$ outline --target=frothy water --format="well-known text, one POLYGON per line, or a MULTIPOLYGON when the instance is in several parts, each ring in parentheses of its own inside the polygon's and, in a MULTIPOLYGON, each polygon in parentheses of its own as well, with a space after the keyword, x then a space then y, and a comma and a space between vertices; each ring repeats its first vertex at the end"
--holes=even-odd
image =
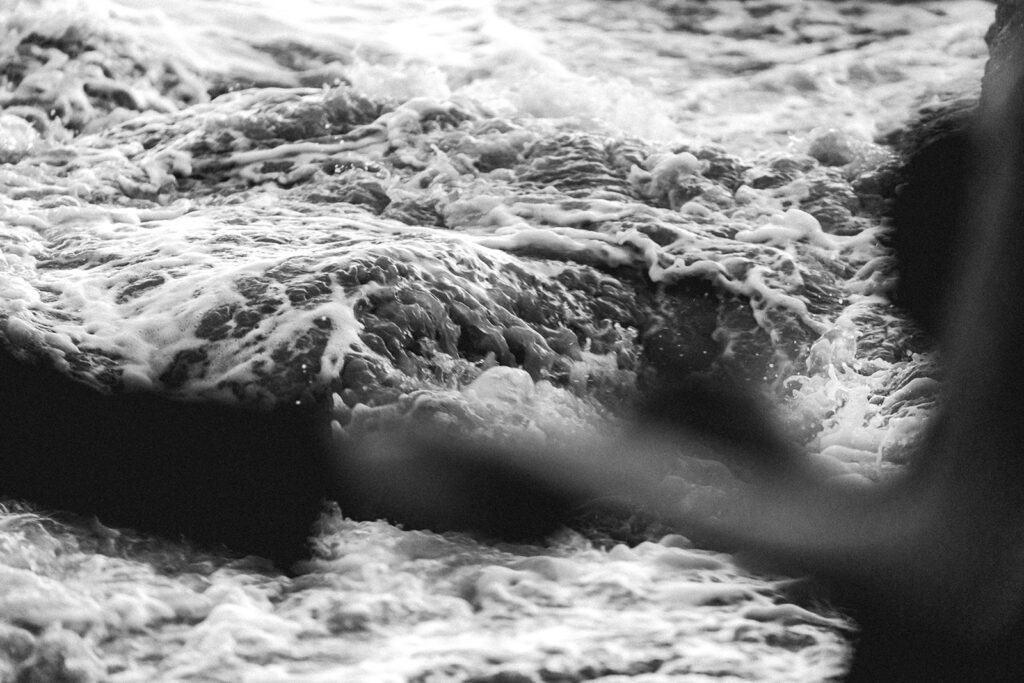
MULTIPOLYGON (((605 429, 658 357, 696 359, 720 345, 724 360, 776 397, 783 417, 824 471, 859 480, 881 478, 907 456, 938 393, 928 346, 887 302, 893 276, 881 208, 894 155, 886 144, 914 112, 956 92, 971 96, 982 71, 991 4, 969 0, 894 6, 880 3, 722 3, 717 9, 680 2, 314 2, 81 2, 0 0, 0 106, 0 313, 6 338, 100 388, 138 388, 240 401, 291 400, 306 387, 331 385, 340 429, 356 429, 417 412, 457 415, 468 427, 539 444, 605 429)), ((730 676, 761 680, 822 680, 842 670, 848 624, 834 614, 809 612, 780 598, 780 582, 743 573, 728 556, 690 549, 682 538, 600 549, 569 531, 545 547, 505 546, 345 520, 343 503, 325 515, 303 575, 291 580, 188 547, 87 525, 61 526, 13 508, 0 516, 0 652, 0 677, 58 665, 85 680, 699 680, 730 676)), ((723 473, 691 463, 684 495, 713 497, 723 473)))

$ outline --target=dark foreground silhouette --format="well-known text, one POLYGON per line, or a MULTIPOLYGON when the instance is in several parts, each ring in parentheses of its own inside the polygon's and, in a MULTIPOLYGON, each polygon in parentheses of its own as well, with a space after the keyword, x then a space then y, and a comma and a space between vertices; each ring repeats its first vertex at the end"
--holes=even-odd
POLYGON ((209 402, 189 403, 142 392, 106 396, 42 362, 25 362, 0 339, 0 494, 7 498, 23 499, 43 508, 97 516, 103 524, 152 532, 174 539, 184 536, 206 546, 226 545, 235 552, 264 556, 284 569, 308 554, 309 529, 322 507, 328 473, 327 414, 323 405, 286 406, 267 411, 233 408, 209 402))
POLYGON ((947 140, 926 151, 910 167, 910 185, 902 192, 896 212, 901 276, 900 300, 939 338, 948 375, 940 414, 930 424, 926 440, 903 478, 871 490, 853 490, 792 469, 783 476, 765 478, 750 499, 735 501, 732 514, 717 520, 688 519, 718 542, 743 549, 782 570, 812 575, 831 587, 834 598, 857 618, 861 628, 848 681, 1024 681, 1024 311, 1024 82, 1020 68, 1006 71, 1002 90, 992 89, 971 133, 947 140))
POLYGON ((903 479, 873 491, 851 491, 796 476, 763 488, 742 519, 728 520, 717 529, 731 542, 756 552, 787 569, 809 573, 831 584, 838 600, 852 610, 862 627, 849 681, 1024 681, 1024 356, 1024 82, 1020 68, 1007 68, 1001 90, 993 87, 973 131, 969 150, 954 140, 951 154, 962 154, 962 167, 922 164, 900 210, 901 262, 912 311, 940 333, 947 378, 941 411, 929 426, 929 436, 903 479), (909 202, 924 207, 926 222, 936 206, 945 206, 950 192, 971 200, 956 199, 943 236, 929 235, 912 222, 922 214, 906 207, 909 202), (917 249, 916 233, 922 240, 955 237, 959 259, 947 250, 932 264, 917 249), (944 292, 942 311, 931 309, 927 296, 944 292))

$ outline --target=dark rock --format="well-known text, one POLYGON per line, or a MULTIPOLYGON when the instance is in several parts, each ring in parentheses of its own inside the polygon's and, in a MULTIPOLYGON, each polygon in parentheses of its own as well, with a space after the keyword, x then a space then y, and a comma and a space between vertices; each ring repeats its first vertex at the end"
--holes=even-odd
POLYGON ((986 64, 985 73, 982 83, 982 96, 985 103, 996 104, 1008 88, 1007 79, 1013 79, 1017 68, 1024 58, 1024 4, 1017 0, 997 0, 996 4, 995 19, 985 37, 989 48, 990 58, 986 64))
POLYGON ((909 310, 924 327, 934 333, 941 331, 953 292, 957 291, 957 276, 964 240, 962 227, 967 219, 971 146, 968 132, 962 131, 932 139, 913 154, 902 170, 904 184, 897 194, 893 215, 896 226, 894 240, 899 266, 899 279, 894 301, 909 310))
POLYGON ((861 215, 877 218, 887 214, 890 202, 894 195, 901 178, 899 170, 900 164, 894 160, 857 175, 851 182, 851 187, 858 199, 861 215))
POLYGON ((77 132, 103 122, 124 119, 116 110, 144 111, 153 107, 152 102, 168 101, 178 105, 194 104, 209 99, 198 74, 166 59, 154 59, 142 45, 104 35, 97 35, 92 27, 56 24, 47 32, 46 26, 21 32, 13 48, 0 57, 0 69, 11 84, 0 96, 0 107, 31 121, 44 130, 63 127, 77 132), (139 82, 138 74, 148 72, 152 79, 150 87, 139 82), (103 56, 102 68, 97 59, 98 54, 103 56))
POLYGON ((822 164, 828 166, 843 166, 852 162, 856 157, 857 153, 841 130, 830 130, 816 137, 808 148, 808 154, 816 159, 822 164))
POLYGON ((806 196, 800 201, 799 208, 813 215, 819 222, 825 231, 832 234, 847 235, 859 233, 863 226, 854 220, 854 216, 860 213, 861 207, 859 198, 848 181, 836 169, 822 169, 824 173, 811 173, 806 196))
POLYGON ((476 676, 465 679, 467 683, 536 683, 536 678, 525 674, 513 671, 502 671, 497 673, 480 676, 476 676))
POLYGON ((592 196, 595 191, 629 197, 634 195, 628 179, 629 167, 637 160, 628 142, 610 141, 594 135, 573 132, 560 134, 552 138, 538 141, 524 151, 526 164, 516 170, 521 182, 554 186, 570 196, 592 196))
POLYGON ((780 156, 773 159, 766 166, 760 164, 752 167, 746 171, 744 178, 745 182, 755 189, 777 188, 791 182, 814 167, 817 162, 811 157, 780 156))
POLYGON ((331 473, 327 452, 327 419, 323 402, 311 399, 306 405, 284 405, 269 409, 230 407, 208 402, 184 402, 145 392, 110 394, 95 390, 50 367, 49 359, 16 356, 6 340, 0 342, 0 433, 4 434, 0 463, 3 495, 45 506, 99 517, 105 524, 134 528, 174 538, 184 536, 203 545, 226 546, 238 553, 266 556, 285 569, 307 553, 306 542, 322 504, 331 473))
POLYGON ((936 104, 925 106, 918 110, 910 122, 888 140, 904 159, 912 157, 921 150, 944 138, 965 133, 972 125, 978 109, 978 97, 970 95, 966 95, 936 104))
POLYGON ((643 355, 648 365, 660 374, 684 375, 693 372, 705 370, 718 359, 722 350, 720 342, 715 339, 715 333, 718 327, 720 303, 712 288, 700 281, 683 283, 658 289, 655 295, 655 311, 645 324, 643 331, 643 355), (685 325, 679 325, 680 320, 687 321, 685 325))

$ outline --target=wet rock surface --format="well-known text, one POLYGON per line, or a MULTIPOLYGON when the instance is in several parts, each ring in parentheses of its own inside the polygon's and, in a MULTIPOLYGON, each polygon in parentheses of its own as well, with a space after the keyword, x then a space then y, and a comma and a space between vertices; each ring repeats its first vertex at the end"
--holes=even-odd
POLYGON ((701 370, 718 362, 729 345, 728 366, 771 383, 805 360, 810 343, 841 315, 854 292, 864 286, 857 271, 874 259, 874 280, 893 276, 879 242, 879 207, 889 200, 892 188, 811 157, 782 157, 748 164, 713 147, 664 149, 643 142, 528 127, 447 104, 373 104, 346 86, 323 91, 253 91, 223 96, 186 114, 153 114, 102 133, 78 137, 76 154, 59 145, 10 170, 10 241, 32 257, 14 280, 34 290, 49 278, 96 287, 114 324, 161 315, 188 287, 193 301, 167 321, 181 331, 158 348, 114 349, 88 328, 96 322, 74 307, 79 292, 49 291, 24 317, 26 339, 59 334, 70 347, 61 351, 71 368, 119 390, 119 374, 131 365, 160 391, 290 401, 313 382, 353 390, 341 381, 341 367, 356 354, 376 368, 377 385, 390 373, 403 374, 406 387, 465 381, 487 364, 523 367, 535 378, 563 387, 579 386, 581 350, 597 356, 613 355, 625 390, 649 358, 664 364, 671 344, 679 358, 702 358, 701 370), (427 226, 388 216, 394 202, 419 194, 432 198, 427 226), (704 306, 704 333, 677 335, 666 343, 665 328, 699 329, 678 317, 664 318, 664 301, 678 307, 704 306), (304 128, 303 121, 359 121, 330 131, 304 128), (504 149, 501 168, 490 168, 495 148, 504 149), (95 220, 108 224, 105 236, 94 231, 95 220))
MULTIPOLYGON (((976 101, 983 43, 953 19, 976 13, 984 4, 884 3, 643 3, 565 3, 506 2, 498 13, 555 40, 542 55, 474 52, 496 18, 469 13, 472 39, 460 44, 476 63, 404 61, 394 47, 353 48, 358 40, 227 35, 223 42, 261 69, 222 68, 189 49, 170 50, 132 14, 73 23, 57 11, 47 23, 24 11, 8 18, 0 93, 0 328, 6 343, 101 391, 265 406, 335 392, 333 416, 348 434, 412 422, 507 439, 525 448, 602 434, 662 377, 695 372, 730 377, 772 398, 785 424, 821 470, 862 481, 883 478, 911 456, 942 379, 929 339, 892 301, 897 276, 889 220, 906 159, 958 127, 976 101)), ((598 677, 661 680, 684 677, 821 680, 841 672, 849 623, 790 603, 779 582, 742 571, 729 556, 698 550, 643 510, 579 510, 577 527, 543 545, 502 546, 348 519, 343 508, 325 513, 298 577, 283 577, 258 559, 243 560, 74 518, 61 523, 13 505, 0 515, 0 676, 21 680, 205 680, 254 674, 289 680, 588 680, 598 677)), ((682 504, 712 511, 723 489, 743 484, 702 452, 682 455, 662 488, 682 504)), ((1011 3, 1001 3, 996 36, 1012 25, 1011 3)))

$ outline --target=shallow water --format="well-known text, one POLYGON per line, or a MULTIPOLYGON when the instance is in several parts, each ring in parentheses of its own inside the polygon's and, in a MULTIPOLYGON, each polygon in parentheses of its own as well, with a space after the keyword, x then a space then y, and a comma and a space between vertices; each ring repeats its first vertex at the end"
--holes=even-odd
MULTIPOLYGON (((978 90, 992 5, 971 0, 892 6, 879 3, 496 2, 290 3, 0 2, 0 106, 0 313, 6 338, 100 388, 142 388, 235 401, 290 401, 310 385, 337 391, 337 419, 350 431, 424 412, 458 416, 467 428, 541 444, 611 428, 644 372, 674 354, 695 363, 712 352, 776 399, 782 417, 825 471, 860 480, 881 478, 906 457, 938 392, 928 344, 886 302, 893 275, 881 214, 892 141, 915 110, 978 90)), ((744 573, 726 556, 686 548, 683 539, 601 549, 568 530, 546 546, 493 547, 458 535, 441 536, 346 520, 341 510, 326 513, 311 562, 296 579, 264 574, 255 565, 92 525, 62 527, 13 510, 0 516, 0 640, 0 679, 61 665, 84 680, 366 680, 581 680, 822 680, 841 672, 849 630, 843 618, 788 605, 773 580, 744 573)), ((715 492, 692 468, 682 484, 690 496, 715 492)))

